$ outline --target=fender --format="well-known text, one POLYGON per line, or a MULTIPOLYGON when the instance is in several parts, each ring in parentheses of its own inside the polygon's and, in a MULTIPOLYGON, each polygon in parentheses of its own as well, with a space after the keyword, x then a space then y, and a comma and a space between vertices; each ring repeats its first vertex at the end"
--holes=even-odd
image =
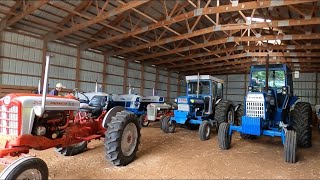
POLYGON ((111 108, 104 117, 103 121, 102 122, 102 126, 107 129, 108 127, 108 123, 110 123, 112 119, 112 117, 116 116, 117 113, 122 111, 126 109, 125 108, 121 106, 116 106, 112 108, 111 108))
POLYGON ((215 104, 217 105, 222 99, 218 99, 215 104))

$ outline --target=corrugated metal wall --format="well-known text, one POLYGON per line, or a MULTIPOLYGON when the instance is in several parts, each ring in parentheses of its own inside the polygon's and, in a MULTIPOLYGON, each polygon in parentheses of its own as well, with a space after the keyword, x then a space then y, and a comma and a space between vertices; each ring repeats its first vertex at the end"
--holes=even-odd
MULTIPOLYGON (((123 60, 110 57, 105 59, 102 53, 91 51, 79 51, 77 47, 56 42, 49 42, 47 45, 47 55, 54 55, 51 62, 49 77, 49 89, 54 88, 55 84, 59 82, 65 85, 69 89, 77 88, 82 91, 86 92, 95 90, 95 84, 96 80, 100 84, 106 84, 103 88, 108 93, 115 93, 119 94, 128 93, 129 83, 135 88, 135 92, 147 96, 152 94, 152 90, 156 89, 157 94, 168 98, 172 101, 177 97, 179 89, 184 93, 185 87, 179 77, 178 73, 170 73, 164 70, 157 70, 153 67, 144 67, 140 64, 129 62, 127 63, 123 60), (77 67, 77 61, 79 61, 79 65, 77 67)), ((1 39, 0 46, 1 50, 0 55, 0 84, 18 86, 31 86, 36 88, 41 77, 43 53, 45 48, 43 40, 28 36, 10 32, 0 32, 1 39)))
POLYGON ((1 47, 0 57, 1 65, 0 65, 2 73, 1 76, 1 84, 13 85, 24 86, 37 86, 39 80, 41 75, 42 50, 43 42, 38 39, 14 33, 8 32, 1 32, 1 47))

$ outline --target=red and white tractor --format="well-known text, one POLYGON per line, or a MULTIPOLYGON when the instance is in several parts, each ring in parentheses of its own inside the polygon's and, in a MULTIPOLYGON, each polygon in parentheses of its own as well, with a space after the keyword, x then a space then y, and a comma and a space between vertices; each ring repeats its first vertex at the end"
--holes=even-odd
MULTIPOLYGON (((80 102, 72 96, 63 97, 55 96, 48 96, 44 93, 42 95, 32 94, 16 94, 12 93, 0 99, 0 142, 2 146, 0 148, 0 161, 7 165, 0 175, 0 179, 48 179, 48 168, 45 162, 39 158, 28 155, 30 149, 41 150, 52 148, 56 148, 56 151, 65 156, 70 156, 78 154, 84 151, 87 147, 87 143, 91 140, 103 138, 105 146, 105 154, 107 161, 117 166, 123 166, 129 164, 135 159, 140 141, 140 127, 138 123, 136 115, 127 111, 122 107, 117 106, 107 111, 106 107, 101 107, 97 106, 80 109, 80 102), (9 157, 21 157, 12 161, 9 157)), ((43 85, 47 84, 48 78, 50 59, 47 55, 45 75, 43 85)), ((47 91, 47 86, 43 86, 43 92, 47 91)))

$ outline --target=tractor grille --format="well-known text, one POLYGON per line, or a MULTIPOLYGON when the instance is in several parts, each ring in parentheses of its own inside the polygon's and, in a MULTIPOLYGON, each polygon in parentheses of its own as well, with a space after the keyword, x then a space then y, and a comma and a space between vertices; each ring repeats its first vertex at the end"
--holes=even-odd
POLYGON ((265 118, 265 111, 264 98, 263 94, 248 94, 246 104, 246 116, 251 117, 256 117, 265 118))
POLYGON ((155 108, 151 106, 149 107, 147 107, 147 115, 150 116, 155 116, 155 108))
POLYGON ((9 108, 8 108, 3 105, 1 105, 0 113, 0 134, 3 135, 18 135, 18 113, 19 111, 18 106, 14 105, 9 108))

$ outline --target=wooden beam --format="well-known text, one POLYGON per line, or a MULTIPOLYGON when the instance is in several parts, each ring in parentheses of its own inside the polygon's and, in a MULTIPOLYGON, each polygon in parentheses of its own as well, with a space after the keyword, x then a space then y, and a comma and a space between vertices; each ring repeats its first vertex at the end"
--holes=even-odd
POLYGON ((104 57, 103 68, 103 75, 102 84, 102 88, 103 92, 106 92, 107 90, 107 83, 106 85, 107 77, 107 70, 110 56, 106 53, 104 53, 104 57))
POLYGON ((140 88, 140 92, 141 96, 144 96, 145 80, 145 65, 143 64, 141 64, 141 73, 140 88))
POLYGON ((125 61, 124 66, 124 70, 123 85, 123 94, 127 94, 127 93, 128 79, 127 81, 128 77, 127 79, 128 73, 128 61, 125 61))
POLYGON ((43 87, 44 77, 45 71, 46 59, 47 53, 48 41, 44 40, 43 42, 42 53, 42 59, 41 74, 41 83, 40 81, 41 87, 43 87))
POLYGON ((195 31, 191 33, 182 34, 177 36, 167 38, 140 45, 134 47, 126 48, 123 50, 118 51, 113 54, 118 55, 122 55, 126 53, 134 52, 139 50, 144 49, 155 46, 157 46, 173 42, 202 35, 207 34, 212 32, 216 32, 226 30, 232 30, 247 29, 254 28, 275 27, 283 27, 298 26, 307 25, 320 24, 320 18, 311 18, 313 19, 305 20, 298 20, 292 19, 280 20, 276 20, 269 23, 267 22, 261 22, 253 23, 250 25, 246 25, 245 23, 237 24, 228 24, 210 27, 195 31))
MULTIPOLYGON (((195 73, 200 71, 202 73, 214 72, 225 71, 230 71, 234 69, 238 69, 245 65, 249 63, 265 63, 265 57, 256 58, 250 57, 246 57, 244 58, 234 59, 233 61, 217 63, 215 64, 203 66, 195 69, 189 70, 189 72, 193 72, 195 73)), ((288 58, 280 57, 275 59, 273 58, 270 59, 270 62, 277 63, 287 63, 285 64, 294 63, 304 64, 307 63, 319 63, 318 59, 317 58, 313 59, 309 58, 288 58)))
POLYGON ((39 8, 44 5, 48 3, 49 0, 40 0, 36 1, 31 1, 29 2, 30 4, 28 8, 26 8, 26 10, 21 12, 21 13, 9 19, 4 18, 4 20, 0 22, 0 31, 2 31, 8 27, 11 26, 20 20, 21 20, 27 16, 28 15, 32 13, 39 8))
MULTIPOLYGON (((187 71, 190 69, 185 67, 187 66, 191 66, 200 65, 204 63, 213 63, 218 61, 222 61, 239 58, 248 57, 265 57, 269 54, 270 57, 320 57, 320 53, 318 52, 305 53, 303 52, 258 52, 246 52, 248 53, 243 53, 232 55, 230 55, 218 58, 213 58, 205 60, 187 63, 183 63, 176 65, 170 66, 167 68, 173 69, 178 68, 182 70, 180 71, 187 71)), ((192 67, 195 69, 198 67, 192 67)))
POLYGON ((205 47, 212 46, 220 44, 222 44, 230 42, 241 42, 252 41, 275 40, 292 40, 313 39, 320 39, 320 33, 316 33, 312 34, 301 34, 281 35, 266 35, 257 37, 255 36, 246 37, 236 36, 237 37, 232 36, 211 41, 194 45, 178 48, 167 51, 156 53, 151 54, 144 56, 136 58, 134 60, 143 61, 147 59, 150 59, 162 56, 169 55, 174 53, 188 51, 205 47))
POLYGON ((171 82, 170 81, 171 75, 171 71, 167 71, 167 97, 166 98, 169 103, 170 99, 170 95, 171 87, 170 89, 171 82))
POLYGON ((177 89, 177 96, 180 96, 181 94, 181 87, 180 83, 181 79, 181 75, 179 72, 178 76, 178 80, 177 89))
POLYGON ((242 46, 242 45, 234 47, 224 49, 220 49, 209 52, 201 53, 196 54, 183 57, 173 58, 166 59, 164 60, 153 62, 151 62, 155 65, 158 65, 163 64, 170 63, 174 62, 187 60, 193 58, 200 58, 202 57, 215 55, 223 53, 228 53, 242 50, 245 51, 251 51, 260 50, 264 51, 272 49, 275 50, 301 50, 308 49, 306 50, 316 49, 320 49, 320 44, 314 44, 310 45, 272 45, 252 46, 242 46))
POLYGON ((295 4, 305 3, 310 2, 314 2, 318 0, 303 0, 305 1, 297 0, 292 0, 290 1, 284 1, 281 3, 274 3, 274 1, 264 1, 258 2, 254 1, 250 2, 239 3, 238 6, 228 5, 213 7, 202 8, 173 17, 170 18, 141 28, 139 28, 134 31, 122 34, 107 38, 108 39, 103 39, 93 43, 89 44, 86 48, 92 48, 98 46, 99 46, 113 42, 118 40, 127 38, 136 35, 162 27, 169 25, 195 17, 202 15, 206 15, 220 13, 234 12, 234 11, 254 9, 265 8, 295 4))
POLYGON ((156 74, 155 81, 155 86, 154 87, 155 91, 158 91, 157 87, 158 88, 159 75, 159 71, 157 67, 156 69, 155 76, 156 74))
MULTIPOLYGON (((88 21, 84 22, 80 24, 77 24, 56 34, 52 35, 48 35, 48 40, 51 41, 55 40, 68 35, 72 33, 80 30, 84 28, 100 22, 106 19, 121 13, 131 9, 132 8, 139 6, 149 1, 150 0, 137 0, 133 1, 133 0, 129 2, 114 9, 97 16, 94 18, 88 21)), ((54 2, 50 2, 50 4, 54 4, 54 2)))

